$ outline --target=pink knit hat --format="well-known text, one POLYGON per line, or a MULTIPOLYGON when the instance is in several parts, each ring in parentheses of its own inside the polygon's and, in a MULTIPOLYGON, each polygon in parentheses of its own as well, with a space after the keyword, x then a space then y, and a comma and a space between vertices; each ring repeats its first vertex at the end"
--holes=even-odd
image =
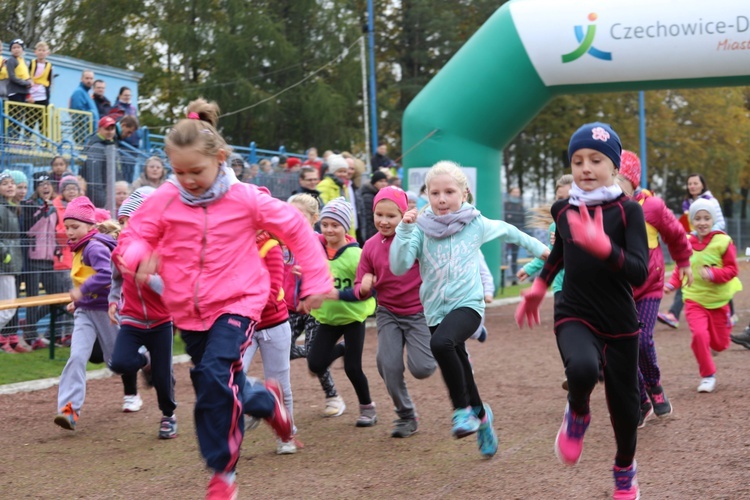
POLYGON ((95 219, 97 223, 99 223, 104 222, 111 219, 111 215, 109 211, 104 209, 96 208, 95 211, 95 219))
POLYGON ((621 161, 619 169, 619 173, 632 184, 635 189, 640 185, 641 177, 641 164, 637 155, 631 151, 623 150, 621 156, 621 161))
POLYGON ((64 220, 73 219, 90 224, 94 224, 97 222, 96 215, 96 209, 90 200, 84 196, 80 196, 70 202, 65 209, 64 220))
POLYGON ((387 186, 379 190, 373 200, 373 211, 380 200, 387 199, 393 201, 397 206, 402 214, 406 212, 408 208, 408 199, 406 193, 401 188, 394 186, 387 186))

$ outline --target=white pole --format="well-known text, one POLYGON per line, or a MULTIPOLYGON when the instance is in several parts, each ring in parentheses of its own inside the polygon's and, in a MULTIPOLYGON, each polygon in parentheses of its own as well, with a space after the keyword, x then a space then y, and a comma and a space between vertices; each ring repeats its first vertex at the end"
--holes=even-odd
POLYGON ((364 36, 360 38, 360 55, 362 70, 362 78, 363 92, 362 96, 363 106, 363 118, 365 138, 365 159, 367 171, 371 173, 371 166, 369 130, 369 121, 368 98, 367 75, 367 64, 365 40, 364 36))

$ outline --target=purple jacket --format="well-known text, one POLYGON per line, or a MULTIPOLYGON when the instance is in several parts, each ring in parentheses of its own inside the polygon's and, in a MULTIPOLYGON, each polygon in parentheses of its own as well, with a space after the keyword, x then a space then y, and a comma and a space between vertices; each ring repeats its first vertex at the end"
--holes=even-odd
MULTIPOLYGON (((95 272, 87 278, 80 287, 83 297, 75 303, 76 308, 91 310, 108 310, 108 296, 111 284, 112 273, 111 268, 111 253, 118 243, 111 236, 98 233, 78 252, 82 252, 82 265, 90 268, 95 272)), ((75 281, 75 274, 80 271, 76 268, 74 256, 74 263, 71 275, 75 281)))

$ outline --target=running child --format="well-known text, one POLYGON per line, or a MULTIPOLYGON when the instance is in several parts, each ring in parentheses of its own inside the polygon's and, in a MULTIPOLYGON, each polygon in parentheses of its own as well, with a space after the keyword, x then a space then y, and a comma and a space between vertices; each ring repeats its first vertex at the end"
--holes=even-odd
MULTIPOLYGON (((285 255, 285 276, 284 287, 286 291, 284 299, 289 313, 289 321, 292 332, 291 337, 291 344, 290 359, 306 358, 318 330, 320 324, 312 315, 302 313, 298 311, 301 280, 299 273, 295 271, 296 262, 293 254, 284 246, 285 255), (304 333, 304 347, 296 345, 297 338, 304 333)), ((330 367, 317 377, 325 394, 325 405, 323 413, 325 417, 339 417, 347 408, 344 401, 337 391, 331 374, 330 367)), ((319 208, 318 199, 306 193, 292 195, 288 202, 302 213, 313 228, 319 223, 319 208)))
POLYGON ((436 368, 436 362, 430 350, 430 332, 425 321, 424 310, 419 298, 419 288, 422 282, 419 272, 419 265, 415 262, 403 276, 396 276, 391 272, 389 264, 389 253, 394 237, 396 228, 408 208, 406 193, 398 187, 389 186, 379 189, 373 200, 374 224, 378 232, 365 242, 359 262, 354 288, 355 296, 361 300, 367 299, 377 293, 376 319, 378 331, 378 346, 376 358, 379 373, 393 402, 397 416, 391 434, 395 438, 407 438, 418 431, 417 413, 404 379, 404 350, 406 350, 408 370, 417 379, 424 379, 433 374, 436 368))
POLYGON ((320 244, 328 256, 330 271, 333 276, 334 289, 329 295, 330 300, 325 301, 320 308, 313 309, 311 313, 320 324, 318 331, 307 355, 308 368, 317 375, 323 374, 333 361, 343 355, 345 371, 356 392, 359 402, 360 413, 356 423, 356 427, 369 427, 375 425, 377 421, 375 405, 370 396, 368 380, 362 369, 362 357, 365 335, 365 319, 375 311, 375 299, 371 298, 361 301, 355 295, 353 289, 357 269, 362 251, 353 237, 349 233, 352 217, 352 206, 342 196, 328 202, 321 212, 320 219, 322 233, 319 237, 320 244), (344 344, 337 343, 343 335, 344 344))
POLYGON ((649 261, 648 278, 644 284, 633 289, 635 303, 641 328, 639 339, 638 371, 641 407, 639 423, 639 428, 644 427, 650 415, 654 414, 662 419, 672 413, 672 406, 661 384, 661 373, 659 368, 653 335, 664 287, 664 259, 659 237, 665 242, 681 276, 685 277, 688 288, 694 279, 690 264, 691 249, 682 226, 662 200, 647 190, 639 188, 641 177, 641 165, 638 156, 631 151, 623 150, 617 182, 626 194, 630 196, 642 206, 646 223, 649 253, 649 261))
POLYGON ((207 499, 237 498, 235 473, 244 432, 244 414, 249 412, 248 404, 254 403, 253 415, 267 418, 280 438, 286 441, 291 437, 291 421, 284 407, 282 390, 276 382, 266 381, 267 388, 250 395, 242 367, 242 355, 251 342, 255 327, 269 296, 269 277, 260 260, 255 239, 258 230, 267 230, 284 241, 297 256, 303 275, 300 307, 304 312, 319 306, 333 286, 321 247, 308 244, 314 237, 312 230, 296 209, 262 192, 253 185, 239 182, 225 162, 231 150, 215 127, 219 112, 218 105, 200 99, 188 105, 188 118, 179 121, 165 138, 165 147, 174 175, 144 202, 134 214, 121 236, 121 248, 116 255, 122 255, 126 267, 137 272, 136 279, 143 281, 158 269, 164 281, 162 300, 172 314, 175 326, 180 329, 186 350, 193 360, 191 379, 196 395, 194 418, 201 453, 213 474, 207 488, 207 499), (151 256, 155 251, 158 258, 158 267, 151 256))
POLYGON ((467 355, 465 342, 478 328, 485 308, 483 291, 479 271, 479 245, 496 238, 522 246, 535 256, 544 257, 549 251, 544 244, 502 221, 496 221, 485 218, 471 205, 467 203, 467 178, 458 165, 449 161, 439 161, 426 174, 425 182, 429 205, 419 216, 416 209, 408 210, 399 224, 389 254, 390 268, 395 276, 404 275, 418 259, 422 281, 420 299, 424 307, 427 324, 431 332, 430 348, 440 368, 451 399, 453 409, 452 436, 460 438, 476 433, 480 452, 485 457, 493 457, 497 451, 498 441, 493 425, 493 415, 489 405, 482 402, 474 379, 472 366, 467 355))
MULTIPOLYGON (((685 313, 692 336, 691 347, 698 363, 701 381, 697 389, 699 393, 709 393, 714 391, 716 386, 716 368, 711 351, 722 352, 730 346, 731 320, 731 313, 728 305, 734 294, 742 290, 742 285, 737 276, 736 248, 730 237, 721 230, 714 229, 718 215, 714 204, 709 200, 697 199, 689 206, 689 216, 695 232, 688 237, 693 251, 690 261, 692 272, 695 277, 693 284, 682 291, 685 301, 685 313)), ((679 288, 685 279, 677 273, 673 273, 669 282, 663 290, 667 293, 679 288)))
POLYGON ((643 211, 638 203, 629 199, 615 182, 616 171, 619 167, 622 149, 619 137, 609 125, 597 122, 584 125, 572 135, 568 149, 574 180, 569 199, 556 202, 552 207, 552 215, 556 225, 555 244, 540 275, 524 295, 515 315, 518 326, 539 324, 539 307, 550 284, 564 266, 565 274, 561 300, 554 307, 556 338, 568 381, 568 399, 562 424, 555 442, 555 453, 564 464, 573 465, 580 461, 584 436, 591 419, 589 403, 590 395, 603 372, 606 397, 617 446, 613 470, 615 483, 614 498, 635 499, 639 497, 635 457, 639 413, 638 368, 638 336, 640 328, 632 290, 646 281, 648 272, 648 248, 643 211), (595 207, 592 219, 588 207, 595 207))
MULTIPOLYGON (((174 385, 172 371, 172 358, 173 332, 171 315, 159 297, 163 289, 163 282, 158 274, 150 275, 144 283, 136 282, 134 274, 121 266, 118 259, 113 259, 112 282, 108 298, 108 313, 111 324, 120 326, 109 367, 113 372, 133 375, 142 369, 147 378, 147 384, 155 387, 159 409, 162 413, 158 434, 159 439, 170 439, 177 437, 177 423, 175 414, 174 385)), ((122 204, 118 212, 118 221, 122 227, 126 227, 130 217, 142 204, 149 192, 155 191, 150 187, 143 187, 131 194, 122 204)))

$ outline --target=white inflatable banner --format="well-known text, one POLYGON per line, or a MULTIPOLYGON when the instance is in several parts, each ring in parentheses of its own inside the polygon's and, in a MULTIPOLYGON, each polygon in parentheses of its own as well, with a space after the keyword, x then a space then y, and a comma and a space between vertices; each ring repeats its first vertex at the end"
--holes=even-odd
POLYGON ((750 0, 598 0, 515 0, 509 5, 513 21, 528 55, 538 74, 546 86, 632 81, 744 76, 750 74, 750 0))

